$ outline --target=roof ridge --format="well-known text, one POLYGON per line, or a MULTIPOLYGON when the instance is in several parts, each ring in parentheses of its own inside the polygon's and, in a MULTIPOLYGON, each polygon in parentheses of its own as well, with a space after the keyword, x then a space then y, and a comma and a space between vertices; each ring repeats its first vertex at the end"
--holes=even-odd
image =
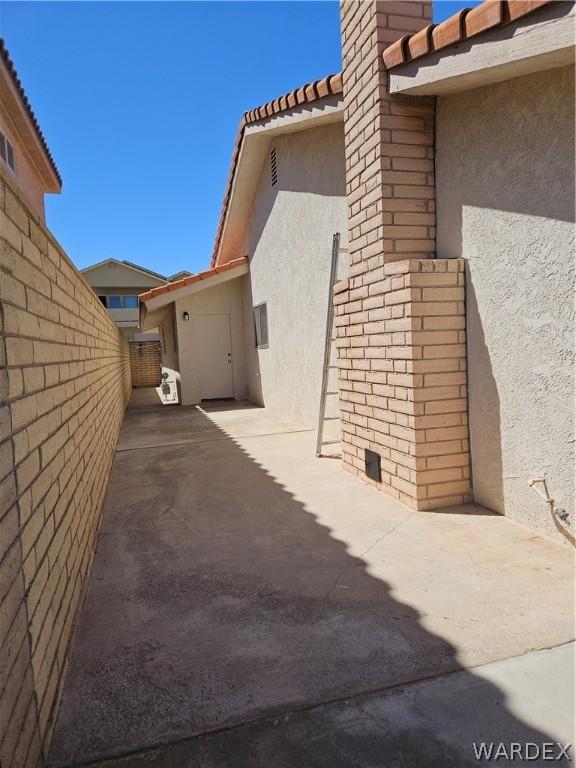
POLYGON ((552 2, 552 0, 485 0, 481 4, 472 8, 464 8, 438 24, 430 24, 412 35, 405 35, 387 47, 382 54, 386 68, 391 69, 404 63, 415 60, 433 52, 441 50, 456 43, 464 41, 493 28, 515 21, 552 2))
POLYGON ((17 71, 6 46, 4 39, 0 36, 0 55, 6 66, 27 113, 30 119, 51 166, 61 186, 62 186, 62 178, 50 151, 35 114, 32 108, 17 71))

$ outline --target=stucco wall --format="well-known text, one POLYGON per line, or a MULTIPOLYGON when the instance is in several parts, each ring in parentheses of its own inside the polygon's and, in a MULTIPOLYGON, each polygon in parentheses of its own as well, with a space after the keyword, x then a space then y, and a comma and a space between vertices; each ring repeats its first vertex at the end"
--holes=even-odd
POLYGON ((97 293, 100 288, 104 294, 113 294, 134 292, 141 293, 150 288, 159 286, 165 283, 165 280, 144 273, 122 264, 109 262, 83 270, 82 274, 97 293))
POLYGON ((339 123, 276 137, 271 145, 277 149, 278 184, 271 186, 269 162, 264 163, 255 196, 245 253, 250 257, 251 285, 246 287, 244 322, 247 336, 248 380, 250 398, 277 413, 305 425, 315 426, 317 421, 322 369, 332 241, 334 232, 342 233, 342 246, 346 244, 347 222, 345 191, 344 145, 343 124, 339 123), (267 302, 269 347, 257 350, 254 345, 252 306, 267 302))
POLYGON ((27 154, 21 142, 16 138, 17 134, 9 127, 7 117, 1 113, 2 107, 0 104, 0 129, 11 142, 14 148, 15 165, 16 171, 14 175, 0 159, 0 162, 12 177, 24 195, 27 203, 44 223, 45 214, 43 184, 37 172, 28 159, 27 154))
POLYGON ((574 240, 574 68, 561 68, 438 99, 437 114, 437 149, 438 257, 464 257, 467 265, 467 303, 470 422, 474 495, 478 502, 542 531, 557 535, 544 502, 527 486, 530 478, 546 475, 553 498, 574 517, 574 240))
POLYGON ((246 399, 247 395, 243 303, 245 277, 242 276, 190 295, 175 302, 181 381, 181 401, 184 406, 200 403, 200 370, 198 358, 198 344, 194 332, 194 316, 205 314, 230 314, 230 319, 233 371, 234 398, 238 400, 246 399), (183 312, 188 312, 190 320, 183 321, 183 312))

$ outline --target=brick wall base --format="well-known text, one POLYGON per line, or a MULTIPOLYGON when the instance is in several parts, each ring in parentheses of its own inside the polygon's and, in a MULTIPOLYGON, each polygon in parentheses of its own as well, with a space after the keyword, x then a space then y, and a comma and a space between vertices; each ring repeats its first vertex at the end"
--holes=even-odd
POLYGON ((360 294, 347 280, 335 285, 335 306, 339 373, 343 460, 346 469, 415 509, 429 510, 471 501, 470 468, 467 416, 465 301, 465 277, 463 260, 411 259, 385 264, 360 294), (370 481, 365 472, 365 449, 378 453, 381 464, 381 482, 370 481))

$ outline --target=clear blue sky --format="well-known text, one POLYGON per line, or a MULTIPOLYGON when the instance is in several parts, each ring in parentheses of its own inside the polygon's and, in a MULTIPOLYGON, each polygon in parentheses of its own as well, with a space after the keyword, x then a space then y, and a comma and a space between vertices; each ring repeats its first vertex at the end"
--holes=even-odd
MULTIPOLYGON (((47 196, 47 220, 52 231, 79 268, 106 258, 128 259, 165 274, 205 268, 209 262, 237 126, 244 111, 341 68, 338 2, 0 2, 0 34, 5 40, 64 180, 62 196, 47 196)), ((435 21, 442 20, 470 2, 435 2, 435 21)))

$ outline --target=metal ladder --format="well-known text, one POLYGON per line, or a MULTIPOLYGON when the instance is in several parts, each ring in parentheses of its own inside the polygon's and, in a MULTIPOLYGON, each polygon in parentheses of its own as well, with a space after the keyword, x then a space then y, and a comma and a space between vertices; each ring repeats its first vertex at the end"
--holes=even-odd
POLYGON ((324 454, 322 450, 324 446, 339 444, 341 440, 324 440, 324 427, 327 422, 339 420, 339 416, 326 416, 326 402, 327 396, 332 395, 338 396, 338 390, 328 391, 330 371, 337 371, 337 366, 331 363, 334 322, 333 288, 337 278, 339 255, 348 251, 340 248, 340 233, 335 233, 333 237, 328 301, 322 381, 318 425, 316 451, 316 456, 320 457, 333 454, 324 454))

